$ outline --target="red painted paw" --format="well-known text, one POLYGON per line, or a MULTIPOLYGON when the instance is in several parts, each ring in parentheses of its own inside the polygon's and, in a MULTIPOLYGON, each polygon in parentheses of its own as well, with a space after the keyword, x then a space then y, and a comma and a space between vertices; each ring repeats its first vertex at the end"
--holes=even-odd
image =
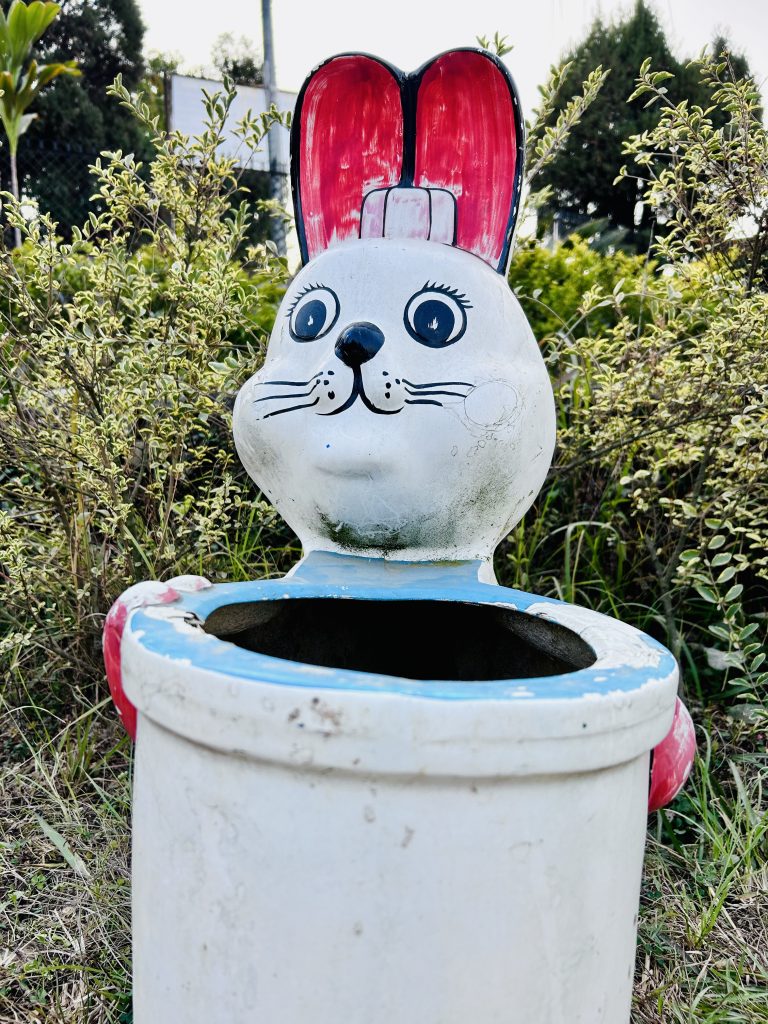
POLYGON ((111 694, 121 719, 132 740, 135 740, 137 715, 134 707, 125 695, 122 684, 121 661, 121 640, 129 613, 136 608, 157 604, 166 604, 177 600, 181 592, 193 592, 211 586, 210 582, 199 576, 179 576, 166 583, 150 581, 137 584, 125 591, 112 606, 106 617, 103 632, 103 655, 111 694))
POLYGON ((648 809, 650 813, 668 804, 683 787, 691 771, 696 749, 695 730, 690 714, 682 701, 678 698, 676 704, 672 727, 667 735, 653 751, 648 809))

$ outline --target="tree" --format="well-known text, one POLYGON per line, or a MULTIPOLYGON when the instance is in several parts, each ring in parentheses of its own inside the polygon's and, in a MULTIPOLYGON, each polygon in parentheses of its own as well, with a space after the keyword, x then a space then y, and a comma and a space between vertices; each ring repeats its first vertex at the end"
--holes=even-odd
POLYGON ((119 73, 130 91, 137 90, 144 71, 142 52, 144 29, 137 0, 63 0, 60 16, 36 46, 37 59, 54 60, 75 59, 83 77, 60 79, 38 100, 38 117, 31 128, 20 164, 20 176, 26 191, 37 199, 42 210, 50 213, 60 224, 66 235, 71 225, 83 222, 92 206, 90 199, 93 190, 90 166, 102 150, 121 150, 145 159, 151 152, 146 133, 106 91, 119 73))
MULTIPOLYGON (((28 5, 20 0, 14 0, 7 15, 0 9, 0 116, 8 142, 10 157, 11 191, 18 202, 20 196, 17 165, 17 153, 20 136, 25 133, 36 116, 27 112, 44 87, 60 75, 80 75, 73 60, 39 65, 30 55, 33 44, 39 40, 59 14, 60 7, 57 3, 34 0, 28 5)), ((15 229, 15 243, 18 248, 21 242, 19 228, 15 229)))
MULTIPOLYGON (((600 94, 571 132, 567 143, 542 173, 537 183, 539 187, 550 186, 553 195, 542 209, 542 223, 546 226, 557 212, 573 225, 588 219, 604 219, 607 231, 619 231, 628 245, 642 252, 647 249, 652 231, 652 213, 647 206, 638 205, 641 195, 635 182, 630 180, 613 184, 625 160, 622 154, 623 140, 654 127, 655 112, 645 108, 643 99, 628 100, 634 90, 636 76, 643 61, 650 56, 655 70, 667 72, 674 76, 664 83, 670 97, 676 102, 686 99, 706 107, 711 104, 711 94, 694 71, 674 57, 656 15, 644 0, 636 0, 633 10, 624 20, 608 23, 597 18, 587 36, 565 59, 570 62, 569 77, 581 82, 597 64, 612 69, 600 94)), ((745 58, 736 55, 730 59, 737 77, 749 76, 749 68, 745 58)), ((727 41, 720 37, 713 44, 714 53, 719 53, 728 48, 727 41)), ((562 109, 567 101, 564 97, 556 103, 556 109, 562 109)))
POLYGON ((252 41, 244 36, 237 38, 231 33, 222 33, 214 42, 211 53, 214 67, 222 79, 229 77, 238 85, 259 85, 263 83, 262 62, 261 56, 256 50, 252 41))

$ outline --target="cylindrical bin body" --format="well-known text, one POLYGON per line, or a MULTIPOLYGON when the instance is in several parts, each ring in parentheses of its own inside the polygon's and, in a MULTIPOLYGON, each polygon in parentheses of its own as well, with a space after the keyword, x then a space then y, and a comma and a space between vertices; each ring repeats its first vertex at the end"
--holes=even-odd
MULTIPOLYGON (((220 587, 184 598, 183 605, 136 612, 126 629, 123 659, 126 692, 139 709, 134 806, 135 1023, 235 1024, 626 1024, 629 1014, 648 787, 648 752, 670 729, 678 674, 671 655, 634 629, 593 613, 477 582, 475 566, 428 568, 314 555, 288 580, 220 587), (352 620, 361 610, 391 626, 395 607, 427 622, 471 610, 473 628, 482 633, 486 615, 513 636, 507 654, 526 668, 526 678, 469 680, 461 652, 459 680, 414 678, 291 661, 274 655, 286 641, 277 623, 281 615, 310 615, 328 641, 327 609, 352 620), (591 664, 554 674, 560 659, 591 664), (200 623, 236 639, 238 646, 201 629, 200 623), (540 657, 522 649, 534 637, 540 657), (538 664, 550 674, 530 675, 538 664)), ((382 644, 385 663, 398 636, 370 634, 365 644, 382 644)), ((433 633, 426 640, 438 664, 450 639, 433 633)), ((345 653, 316 642, 322 661, 345 662, 345 653)), ((306 655, 307 636, 294 641, 306 655)))

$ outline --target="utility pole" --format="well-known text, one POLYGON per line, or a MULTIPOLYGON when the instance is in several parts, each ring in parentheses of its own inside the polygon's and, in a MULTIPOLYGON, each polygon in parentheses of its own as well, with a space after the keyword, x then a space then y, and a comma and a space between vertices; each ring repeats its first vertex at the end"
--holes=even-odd
MULTIPOLYGON (((268 110, 276 102, 277 96, 271 9, 271 0, 261 0, 263 45, 264 56, 262 72, 268 110)), ((285 198, 282 170, 279 165, 277 129, 273 127, 268 134, 268 143, 270 186, 271 197, 283 206, 285 198)), ((273 218, 271 234, 280 255, 286 255, 286 247, 285 228, 283 222, 277 218, 273 218)))

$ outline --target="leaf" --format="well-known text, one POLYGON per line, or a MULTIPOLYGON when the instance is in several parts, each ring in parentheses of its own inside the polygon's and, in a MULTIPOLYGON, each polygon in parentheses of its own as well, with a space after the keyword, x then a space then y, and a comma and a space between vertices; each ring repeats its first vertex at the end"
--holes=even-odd
POLYGON ((699 559, 699 552, 693 549, 689 549, 682 552, 680 556, 680 561, 684 564, 690 564, 699 559))
POLYGON ((715 604, 718 602, 718 598, 715 592, 710 587, 699 584, 695 584, 695 588, 697 592, 703 599, 709 603, 715 604))
POLYGON ((731 635, 728 629, 724 626, 720 624, 709 625, 709 632, 724 642, 729 643, 731 638, 731 635))
POLYGON ((726 542, 726 537, 720 534, 721 535, 717 535, 710 540, 707 546, 709 550, 716 550, 724 546, 726 542))
POLYGON ((36 113, 22 115, 19 119, 18 137, 19 137, 25 133, 31 124, 38 116, 36 113))
POLYGON ((87 879, 91 877, 90 872, 81 857, 72 850, 64 837, 38 814, 34 816, 43 832, 59 852, 68 865, 80 876, 87 879))
POLYGON ((722 552, 713 557, 710 564, 714 569, 729 562, 733 557, 731 552, 722 552))
POLYGON ((742 584, 737 584, 732 586, 725 595, 724 600, 727 603, 731 603, 738 599, 743 591, 744 588, 742 584))
POLYGON ((42 89, 55 78, 64 74, 76 76, 80 74, 73 60, 39 66, 35 59, 30 59, 30 50, 58 14, 61 8, 58 4, 39 0, 27 5, 19 0, 14 0, 7 17, 0 18, 0 60, 4 66, 0 75, 2 95, 0 110, 11 150, 15 152, 19 137, 25 132, 30 123, 25 113, 42 89))
POLYGON ((740 799, 748 818, 753 826, 757 826, 760 822, 760 816, 747 790, 740 772, 735 762, 729 759, 728 765, 735 782, 737 791, 740 799))
POLYGON ((709 667, 719 671, 725 671, 730 668, 743 668, 742 660, 737 652, 732 651, 728 652, 715 648, 704 647, 703 650, 709 667))

